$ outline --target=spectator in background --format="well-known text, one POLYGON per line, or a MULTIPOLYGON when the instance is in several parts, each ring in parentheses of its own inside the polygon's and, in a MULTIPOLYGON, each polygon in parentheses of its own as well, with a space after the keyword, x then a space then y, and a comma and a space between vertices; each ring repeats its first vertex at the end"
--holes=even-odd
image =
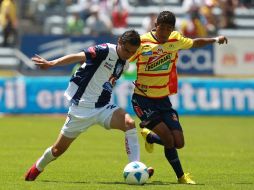
POLYGON ((250 8, 253 8, 254 6, 254 1, 252 0, 239 0, 239 6, 243 8, 248 8, 246 9, 250 8))
POLYGON ((89 10, 93 3, 93 0, 77 0, 77 4, 79 8, 80 19, 81 18, 84 22, 90 15, 90 10, 89 10))
POLYGON ((195 6, 193 6, 188 12, 187 19, 183 20, 183 21, 181 24, 180 29, 183 35, 190 38, 205 37, 207 36, 206 22, 205 18, 199 13, 199 7, 195 6))
POLYGON ((2 46, 6 47, 15 45, 16 44, 17 34, 17 20, 16 9, 16 5, 14 0, 3 0, 1 4, 0 11, 0 24, 2 28, 3 32, 3 42, 2 46))
POLYGON ((114 0, 113 4, 112 19, 113 27, 116 28, 126 28, 127 26, 128 10, 128 6, 123 2, 127 2, 126 1, 118 0, 114 0))
POLYGON ((236 7, 238 2, 235 0, 220 0, 220 7, 222 11, 222 18, 220 20, 220 28, 235 28, 236 26, 234 22, 234 11, 236 7))
POLYGON ((144 32, 148 32, 150 31, 155 27, 154 24, 157 18, 157 14, 154 12, 153 12, 149 14, 149 16, 144 18, 142 22, 142 27, 144 31, 144 32))
POLYGON ((100 14, 99 10, 99 6, 97 5, 93 5, 90 10, 91 15, 87 18, 86 23, 86 29, 89 31, 85 32, 94 36, 102 35, 107 34, 111 34, 112 28, 112 23, 108 16, 104 14, 100 14))
POLYGON ((82 35, 83 33, 84 26, 84 22, 80 17, 78 13, 73 13, 72 17, 69 20, 68 18, 67 25, 67 33, 71 35, 82 35))
POLYGON ((206 27, 208 35, 209 36, 213 36, 217 34, 217 31, 218 27, 216 15, 214 15, 213 10, 214 12, 214 8, 216 8, 219 4, 218 0, 208 0, 204 1, 207 2, 201 7, 200 8, 200 13, 205 17, 206 21, 206 27))

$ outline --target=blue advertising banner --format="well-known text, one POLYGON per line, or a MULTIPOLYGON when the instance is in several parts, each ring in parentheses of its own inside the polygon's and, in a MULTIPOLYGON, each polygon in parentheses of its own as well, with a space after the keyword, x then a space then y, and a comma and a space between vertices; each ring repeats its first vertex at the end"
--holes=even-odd
MULTIPOLYGON (((24 54, 30 58, 36 54, 37 54, 46 59, 51 60, 55 58, 57 58, 67 54, 73 53, 77 53, 83 51, 84 49, 97 44, 106 43, 116 43, 117 41, 117 37, 115 36, 102 36, 98 37, 88 36, 76 37, 64 35, 54 35, 56 36, 48 35, 49 36, 43 35, 26 35, 22 36, 21 50, 24 54)), ((52 68, 49 70, 59 71, 63 71, 70 72, 72 69, 74 65, 68 65, 70 66, 56 67, 52 68)))
MULTIPOLYGON (((247 80, 243 79, 239 80, 222 79, 184 78, 179 81, 178 94, 170 97, 174 108, 181 114, 188 115, 254 115, 254 80, 247 80)), ((68 85, 69 77, 19 77, 17 78, 0 78, 0 113, 22 114, 27 113, 31 114, 36 113, 67 113, 69 102, 64 98, 63 94, 68 85)), ((133 86, 132 81, 120 79, 114 90, 113 99, 114 102, 131 114, 134 114, 131 104, 131 98, 133 91, 133 86)))
MULTIPOLYGON (((91 36, 75 37, 64 36, 64 35, 57 36, 31 35, 22 35, 21 51, 30 58, 35 54, 39 55, 46 59, 50 60, 67 54, 79 52, 88 47, 97 44, 106 43, 104 42, 113 43, 117 43, 117 36, 105 36, 95 37, 91 36)), ((214 74, 214 45, 208 45, 208 46, 201 48, 186 50, 180 51, 177 65, 179 74, 195 74, 202 75, 206 74, 210 75, 214 74)), ((73 65, 69 66, 51 68, 56 71, 63 71, 70 72, 73 67, 73 65)), ((135 70, 132 74, 135 75, 135 70)))
POLYGON ((68 84, 68 77, 50 77, 20 77, 16 78, 12 78, 0 79, 0 113, 61 113, 65 113, 67 110, 69 104, 66 100, 63 95, 64 91, 68 84))
POLYGON ((179 53, 179 57, 177 66, 179 75, 180 74, 204 74, 213 75, 214 73, 214 47, 213 45, 209 45, 202 48, 194 48, 187 50, 181 50, 179 53))

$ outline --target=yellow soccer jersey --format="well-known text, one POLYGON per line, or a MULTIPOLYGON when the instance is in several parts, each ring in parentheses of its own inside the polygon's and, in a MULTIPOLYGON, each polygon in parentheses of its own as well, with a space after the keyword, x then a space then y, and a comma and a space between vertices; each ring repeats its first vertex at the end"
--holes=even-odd
POLYGON ((143 96, 147 96, 153 98, 158 98, 167 96, 173 94, 177 93, 177 75, 176 66, 178 55, 178 50, 183 49, 187 49, 191 48, 193 44, 193 40, 189 38, 184 37, 178 31, 173 31, 169 37, 167 42, 162 44, 157 41, 154 35, 154 31, 141 35, 141 45, 135 54, 131 57, 129 61, 136 61, 137 67, 137 75, 136 86, 134 92, 143 96))

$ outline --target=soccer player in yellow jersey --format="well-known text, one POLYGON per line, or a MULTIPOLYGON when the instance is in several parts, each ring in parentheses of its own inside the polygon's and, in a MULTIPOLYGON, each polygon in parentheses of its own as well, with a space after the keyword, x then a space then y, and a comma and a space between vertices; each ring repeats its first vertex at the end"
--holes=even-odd
POLYGON ((179 183, 188 184, 195 184, 188 174, 183 171, 179 157, 176 149, 184 148, 184 140, 183 131, 179 120, 178 113, 172 107, 169 97, 171 95, 177 93, 177 71, 176 67, 178 56, 178 51, 182 49, 186 49, 202 47, 209 44, 216 43, 222 44, 227 43, 227 38, 223 36, 219 36, 214 38, 202 38, 192 39, 182 36, 179 32, 175 31, 175 23, 176 19, 174 14, 169 11, 163 11, 158 16, 155 25, 155 29, 145 34, 141 35, 141 45, 135 54, 130 59, 130 61, 136 61, 137 67, 137 78, 135 82, 135 89, 132 99, 132 103, 135 113, 141 120, 140 125, 142 129, 141 133, 145 139, 146 150, 149 152, 153 152, 153 143, 164 145, 164 150, 165 156, 175 172, 179 183))

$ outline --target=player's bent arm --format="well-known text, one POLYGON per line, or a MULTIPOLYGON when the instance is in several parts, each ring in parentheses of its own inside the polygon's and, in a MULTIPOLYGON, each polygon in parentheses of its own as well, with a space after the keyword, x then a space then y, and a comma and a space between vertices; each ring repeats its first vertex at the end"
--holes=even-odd
POLYGON ((35 55, 32 59, 32 61, 34 61, 36 65, 40 67, 42 69, 47 69, 54 66, 60 66, 64 65, 71 64, 79 62, 84 62, 86 61, 86 57, 84 52, 78 52, 80 53, 66 55, 62 57, 49 61, 37 55, 35 55))
POLYGON ((71 64, 79 62, 84 62, 86 61, 86 57, 84 52, 79 52, 81 53, 71 54, 67 55, 51 61, 52 62, 51 64, 55 66, 60 66, 64 65, 71 64))
POLYGON ((224 44, 225 43, 227 44, 228 41, 226 37, 224 36, 217 36, 219 37, 211 38, 199 38, 193 39, 193 43, 192 48, 197 48, 201 47, 214 43, 224 44))

